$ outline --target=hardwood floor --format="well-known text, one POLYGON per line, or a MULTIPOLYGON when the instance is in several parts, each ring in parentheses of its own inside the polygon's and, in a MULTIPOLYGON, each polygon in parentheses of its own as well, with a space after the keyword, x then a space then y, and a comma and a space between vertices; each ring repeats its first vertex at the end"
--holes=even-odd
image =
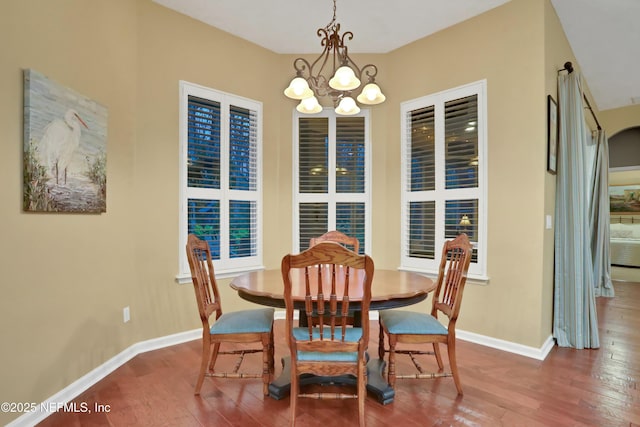
MULTIPOLYGON (((394 425, 403 427, 450 426, 640 426, 640 283, 615 282, 616 298, 598 298, 601 349, 595 350, 575 350, 555 347, 543 362, 459 340, 457 345, 458 361, 465 395, 458 399, 452 379, 424 380, 398 380, 395 402, 382 407, 372 396, 366 400, 366 422, 369 427, 394 425)), ((159 350, 140 354, 75 399, 78 406, 87 405, 91 413, 55 413, 42 422, 40 426, 253 426, 269 427, 289 425, 289 398, 278 401, 262 397, 262 381, 254 379, 240 380, 205 379, 201 397, 193 396, 193 390, 199 368, 200 342, 194 341, 159 350), (96 412, 95 404, 109 406, 109 412, 96 412)), ((357 409, 355 400, 337 401, 299 399, 297 426, 343 426, 345 419, 357 424, 357 409)), ((276 355, 278 362, 287 350, 283 335, 283 321, 276 321, 276 355)), ((260 366, 260 355, 251 355, 244 366, 260 366)), ((377 349, 377 325, 372 325, 371 350, 377 349)), ((277 362, 276 375, 282 369, 277 362)), ((426 359, 422 366, 427 366, 431 359, 426 359)), ((398 369, 410 367, 399 363, 398 369)))

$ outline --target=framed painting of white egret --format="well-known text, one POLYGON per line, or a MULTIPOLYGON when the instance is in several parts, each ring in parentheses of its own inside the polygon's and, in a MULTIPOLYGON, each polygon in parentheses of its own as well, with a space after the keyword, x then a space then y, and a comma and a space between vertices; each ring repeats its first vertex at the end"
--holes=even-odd
POLYGON ((56 212, 97 213, 106 212, 106 153, 107 131, 107 108, 73 90, 60 85, 34 70, 28 68, 24 73, 24 136, 23 173, 23 207, 26 212, 56 212))

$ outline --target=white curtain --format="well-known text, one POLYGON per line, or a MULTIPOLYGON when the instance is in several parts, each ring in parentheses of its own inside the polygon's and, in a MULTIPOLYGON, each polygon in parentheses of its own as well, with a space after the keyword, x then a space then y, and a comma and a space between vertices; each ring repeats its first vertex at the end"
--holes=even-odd
POLYGON ((614 290, 611 280, 611 267, 609 250, 610 246, 610 212, 608 190, 609 157, 608 152, 608 140, 604 130, 598 130, 594 135, 596 151, 594 161, 594 170, 592 184, 590 222, 590 227, 592 231, 592 238, 591 245, 593 260, 595 297, 614 297, 614 290))
POLYGON ((559 123, 557 181, 556 193, 554 317, 553 334, 559 346, 581 348, 599 348, 598 324, 595 303, 594 272, 592 254, 591 223, 591 193, 593 182, 590 172, 595 169, 589 158, 587 147, 591 140, 584 115, 580 77, 578 71, 558 76, 559 123))

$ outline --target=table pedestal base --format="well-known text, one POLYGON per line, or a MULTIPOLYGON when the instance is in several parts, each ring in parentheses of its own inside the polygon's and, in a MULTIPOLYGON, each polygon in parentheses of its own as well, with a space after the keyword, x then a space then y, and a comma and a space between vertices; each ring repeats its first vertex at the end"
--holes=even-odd
MULTIPOLYGON (((383 375, 386 362, 380 359, 370 359, 367 364, 367 372, 368 376, 367 387, 368 392, 375 394, 379 402, 384 405, 392 403, 395 395, 395 392, 384 379, 383 375)), ((290 375, 290 357, 282 357, 283 371, 279 377, 269 384, 269 397, 279 400, 289 395, 291 386, 290 375)), ((301 376, 299 383, 302 386, 310 384, 331 385, 351 385, 356 386, 357 382, 355 377, 348 375, 334 377, 305 374, 301 376)))

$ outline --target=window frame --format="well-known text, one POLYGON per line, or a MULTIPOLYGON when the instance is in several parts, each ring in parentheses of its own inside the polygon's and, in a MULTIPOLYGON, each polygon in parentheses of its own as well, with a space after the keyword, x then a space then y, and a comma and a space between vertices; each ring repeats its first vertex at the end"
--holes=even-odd
POLYGON ((263 140, 262 131, 263 109, 262 102, 242 97, 181 80, 179 84, 179 140, 180 144, 179 163, 180 186, 179 191, 179 271, 175 279, 180 283, 187 283, 191 281, 191 276, 185 249, 188 231, 187 218, 188 198, 201 198, 209 200, 220 200, 220 259, 213 259, 216 278, 232 277, 240 273, 264 269, 263 260, 263 193, 262 162, 263 140), (188 153, 188 117, 189 95, 220 103, 220 189, 207 189, 188 187, 188 153), (256 111, 256 177, 255 190, 233 190, 229 188, 229 157, 230 139, 229 134, 230 124, 229 109, 231 105, 256 111), (249 257, 229 258, 229 214, 228 210, 230 201, 252 201, 256 202, 255 241, 256 250, 255 255, 249 257))
POLYGON ((292 160, 293 200, 292 243, 294 252, 298 252, 301 246, 300 237, 300 203, 324 202, 323 197, 327 199, 328 207, 328 220, 327 231, 336 230, 336 204, 343 202, 364 202, 364 217, 365 241, 361 248, 367 254, 371 254, 372 224, 371 216, 372 196, 371 186, 372 176, 372 155, 370 110, 363 108, 358 114, 347 116, 337 114, 331 109, 325 109, 319 113, 312 115, 304 114, 293 110, 293 135, 292 160), (335 170, 336 164, 336 137, 337 119, 348 117, 364 117, 364 142, 365 154, 364 193, 338 193, 336 187, 336 179, 335 174, 328 174, 328 193, 300 193, 299 173, 300 169, 299 156, 299 118, 320 118, 322 117, 328 118, 328 141, 329 145, 328 170, 335 170))
POLYGON ((477 251, 477 261, 472 263, 469 269, 468 277, 479 282, 488 282, 487 269, 487 206, 488 202, 487 175, 488 164, 487 153, 487 104, 486 87, 487 83, 485 79, 404 102, 400 104, 401 142, 401 262, 400 269, 437 276, 441 250, 445 241, 445 206, 447 200, 459 200, 478 199, 478 208, 477 241, 471 243, 477 251), (446 101, 477 95, 478 157, 478 187, 445 189, 445 112, 444 108, 446 101), (407 119, 410 112, 434 105, 435 149, 435 190, 410 191, 409 184, 411 169, 408 161, 411 147, 411 137, 408 133, 407 119), (435 255, 433 260, 409 256, 409 203, 421 201, 435 201, 435 255))

